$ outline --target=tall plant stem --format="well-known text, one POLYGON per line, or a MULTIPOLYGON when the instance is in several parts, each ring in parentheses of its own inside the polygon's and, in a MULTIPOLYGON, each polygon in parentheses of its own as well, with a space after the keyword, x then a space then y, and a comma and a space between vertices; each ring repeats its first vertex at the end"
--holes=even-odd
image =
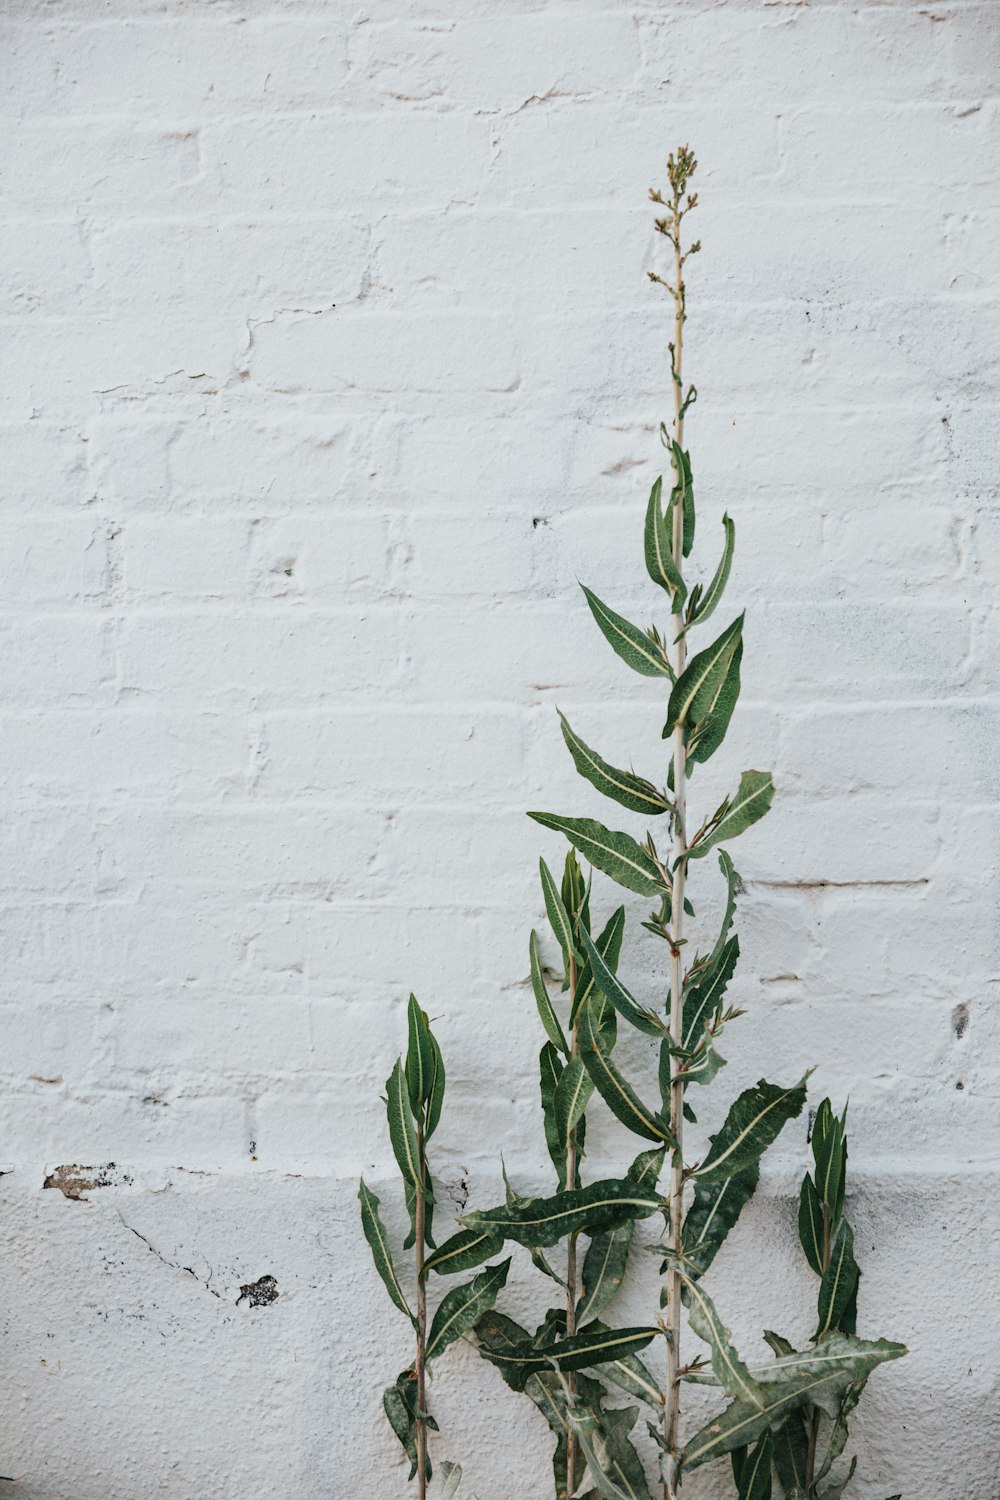
MULTIPOLYGON (((670 1034, 675 1047, 683 1043, 683 975, 682 954, 685 883, 686 749, 684 728, 679 726, 674 730, 672 751, 674 792, 673 839, 674 868, 671 901, 670 947, 670 1034)), ((680 1384, 681 1282, 675 1268, 667 1271, 666 1342, 666 1379, 664 1417, 666 1463, 663 1500, 674 1500, 679 1488, 678 1437, 680 1384)), ((675 181, 671 205, 674 258, 673 292, 675 315, 671 368, 674 397, 673 438, 683 447, 684 405, 682 374, 685 297, 680 236, 682 188, 675 181)), ((680 1058, 672 1056, 669 1118, 673 1139, 668 1218, 668 1246, 679 1257, 682 1245, 683 1203, 683 1115, 684 1087, 680 1058)), ((683 570, 684 507, 680 500, 673 506, 671 543, 674 563, 679 573, 683 570)), ((683 612, 674 613, 673 671, 679 680, 686 661, 683 612)), ((683 485, 683 475, 677 474, 678 485, 683 485)))
POLYGON ((417 1389, 417 1407, 416 1434, 418 1498, 422 1500, 426 1498, 427 1433, 423 1415, 426 1411, 426 1357, 427 1303, 424 1273, 426 1201, 422 1187, 426 1171, 423 1134, 419 1130, 417 1136, 421 1183, 416 1190, 414 1220, 415 1244, 415 1264, 417 1287, 417 1315, 415 1369, 417 1389))
MULTIPOLYGON (((577 1269, 577 1233, 573 1232, 568 1238, 566 1281, 566 1322, 567 1336, 572 1337, 576 1333, 577 1269)), ((578 1444, 575 1434, 570 1432, 567 1437, 566 1457, 567 1461, 566 1493, 570 1498, 576 1489, 578 1444)), ((570 1133, 567 1145, 566 1170, 566 1185, 569 1190, 576 1184, 578 1159, 576 1126, 570 1133)), ((575 994, 577 982, 577 960, 571 956, 569 963, 569 989, 571 1004, 575 1004, 575 994)), ((573 1025, 571 1040, 571 1059, 579 1055, 578 1024, 573 1025)), ((576 1374, 570 1371, 567 1381, 571 1395, 576 1394, 576 1374)))
MULTIPOLYGON (((821 1415, 820 1408, 812 1408, 810 1421, 806 1465, 806 1494, 811 1495, 813 1490, 821 1415)), ((831 1225, 829 1209, 825 1201, 822 1206, 823 1226, 823 1235, 821 1269, 821 1275, 825 1275, 830 1263, 831 1255, 831 1225)))

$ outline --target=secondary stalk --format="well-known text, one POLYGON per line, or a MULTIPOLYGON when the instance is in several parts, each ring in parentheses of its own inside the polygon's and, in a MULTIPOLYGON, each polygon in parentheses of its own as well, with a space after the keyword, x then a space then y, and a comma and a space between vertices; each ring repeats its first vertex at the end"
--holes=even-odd
MULTIPOLYGON (((566 1284, 566 1321, 567 1337, 572 1337, 576 1330, 577 1271, 577 1232, 572 1232, 568 1238, 566 1284)), ((570 1432, 567 1438, 567 1473, 566 1494, 571 1498, 576 1490, 578 1446, 575 1434, 570 1432)), ((577 1173, 577 1133, 575 1125, 567 1142, 566 1173, 566 1187, 571 1190, 575 1185, 577 1173)), ((571 957, 569 961, 569 990, 571 1006, 575 1006, 575 997, 578 973, 576 959, 571 957)), ((579 1054, 578 1024, 574 1024, 571 1037, 571 1058, 576 1058, 579 1054)), ((566 1380, 572 1397, 576 1392, 576 1374, 570 1371, 566 1380)))
POLYGON ((426 1204, 423 1185, 426 1170, 423 1134, 418 1129, 417 1138, 421 1183, 416 1189, 414 1219, 415 1247, 415 1265, 417 1288, 417 1315, 415 1369, 417 1392, 416 1439, 418 1498, 422 1500, 426 1498, 427 1433, 423 1415, 426 1411, 426 1357, 427 1303, 424 1270, 426 1204))

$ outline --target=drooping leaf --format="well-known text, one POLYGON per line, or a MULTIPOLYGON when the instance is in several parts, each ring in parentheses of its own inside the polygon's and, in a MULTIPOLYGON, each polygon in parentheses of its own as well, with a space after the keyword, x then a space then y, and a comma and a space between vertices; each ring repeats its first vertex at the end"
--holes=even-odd
POLYGON ((554 1103, 556 1091, 563 1071, 563 1064, 552 1042, 547 1042, 540 1051, 539 1058, 540 1080, 540 1099, 543 1115, 543 1126, 546 1143, 550 1158, 557 1173, 557 1181, 560 1189, 565 1188, 566 1154, 556 1122, 554 1103))
POLYGON ((455 1463, 445 1460, 441 1466, 442 1477, 441 1500, 453 1500, 461 1484, 463 1473, 462 1467, 455 1463))
POLYGON ((600 1316, 616 1295, 622 1283, 634 1232, 634 1220, 615 1229, 596 1236, 591 1240, 584 1258, 582 1273, 582 1291, 576 1307, 576 1325, 580 1326, 600 1316))
POLYGON ((703 703, 699 704, 700 718, 689 742, 688 760, 691 765, 707 762, 724 741, 740 694, 743 645, 742 639, 737 644, 724 675, 715 680, 703 703))
POLYGON ((540 875, 547 915, 554 934, 568 964, 569 959, 577 956, 574 940, 572 923, 563 903, 559 889, 544 859, 539 859, 540 875))
POLYGON ((594 1234, 616 1227, 628 1220, 648 1217, 663 1206, 663 1199, 654 1186, 646 1188, 626 1178, 601 1180, 579 1189, 570 1189, 548 1198, 526 1199, 515 1205, 471 1212, 462 1221, 464 1227, 502 1234, 505 1238, 529 1247, 545 1248, 555 1244, 567 1234, 581 1230, 594 1234))
POLYGON ((822 1491, 817 1491, 820 1500, 839 1500, 852 1480, 857 1467, 857 1458, 853 1457, 851 1461, 847 1475, 839 1482, 829 1485, 822 1491))
POLYGON ((405 1067, 406 1080, 413 1115, 418 1118, 431 1094, 434 1069, 434 1054, 427 1015, 420 1008, 415 998, 411 993, 408 1004, 408 1046, 405 1067))
POLYGON ((735 524, 727 514, 723 515, 724 538, 724 548, 721 560, 712 579, 700 597, 687 623, 687 628, 705 621, 714 611, 721 599, 730 576, 735 544, 735 524))
POLYGON ((596 1087, 612 1112, 631 1130, 642 1138, 661 1142, 670 1142, 672 1137, 669 1125, 658 1112, 645 1105, 622 1075, 606 1049, 595 1022, 592 1005, 588 1005, 580 1016, 579 1033, 581 1056, 596 1087))
POLYGON ((409 1092, 401 1060, 397 1059, 386 1085, 388 1125, 391 1143, 396 1160, 404 1179, 415 1191, 423 1189, 425 1197, 429 1197, 428 1185, 425 1181, 410 1104, 409 1092))
POLYGON ((785 1123, 799 1115, 806 1098, 805 1078, 791 1088, 781 1088, 762 1079, 753 1087, 742 1092, 734 1102, 720 1131, 711 1138, 711 1148, 704 1160, 692 1175, 699 1183, 706 1184, 738 1174, 759 1160, 763 1153, 777 1137, 785 1123))
POLYGON ((544 1345, 529 1343, 501 1351, 492 1348, 485 1356, 497 1365, 516 1365, 528 1374, 556 1368, 565 1372, 593 1368, 641 1351, 661 1332, 656 1326, 619 1329, 603 1329, 581 1333, 544 1345))
POLYGON ((668 888, 662 873, 646 851, 627 834, 610 830, 595 820, 570 818, 539 812, 529 812, 528 816, 543 826, 565 835, 590 863, 624 887, 644 896, 656 896, 668 888))
POLYGON ((364 1236, 371 1249, 376 1269, 396 1307, 413 1321, 413 1315, 395 1271, 387 1234, 379 1213, 379 1200, 361 1178, 358 1197, 361 1207, 361 1217, 364 1236))
POLYGON ((511 1262, 509 1257, 506 1261, 488 1267, 468 1283, 452 1288, 442 1300, 433 1319, 427 1341, 426 1356, 428 1360, 439 1356, 447 1346, 476 1324, 480 1317, 494 1305, 496 1297, 506 1282, 511 1262))
POLYGON ((529 956, 532 987, 538 1013, 545 1031, 550 1041, 559 1051, 568 1056, 570 1050, 563 1030, 553 1007, 545 981, 541 962, 537 933, 532 929, 529 941, 529 956))
MULTIPOLYGON (((565 1376, 554 1371, 546 1375, 531 1375, 525 1387, 526 1392, 544 1414, 554 1431, 574 1435, 587 1464, 587 1471, 601 1495, 611 1500, 650 1500, 641 1463, 628 1437, 637 1415, 636 1407, 606 1412, 602 1406, 602 1390, 598 1383, 581 1374, 576 1377, 577 1393, 572 1393, 565 1376)), ((590 1491, 584 1500, 593 1500, 594 1491, 590 1491)))
POLYGON ((699 1274, 703 1274, 712 1262, 755 1190, 759 1179, 759 1163, 755 1161, 742 1170, 729 1176, 721 1176, 710 1182, 696 1181, 693 1200, 684 1221, 683 1248, 685 1258, 699 1274))
POLYGON ((666 591, 671 599, 671 613, 679 614, 686 596, 686 585, 673 559, 672 542, 661 506, 662 502, 662 478, 657 478, 652 487, 646 513, 644 533, 644 554, 647 571, 651 579, 666 591))
POLYGON ((826 1452, 815 1472, 814 1482, 818 1486, 829 1472, 833 1464, 841 1455, 849 1437, 848 1418, 858 1404, 865 1387, 865 1380, 860 1380, 847 1387, 841 1398, 839 1410, 830 1430, 826 1452))
POLYGON ((761 1401, 759 1387, 730 1341, 729 1330, 724 1327, 713 1302, 699 1282, 683 1273, 682 1296, 689 1313, 691 1329, 710 1346, 713 1373, 729 1397, 759 1406, 761 1401))
POLYGON ((742 773, 736 797, 730 801, 722 817, 689 852, 688 857, 692 859, 703 857, 711 848, 720 843, 739 836, 766 814, 772 804, 774 795, 774 783, 771 773, 750 770, 742 773))
POLYGON ((676 440, 671 440, 670 445, 676 478, 667 507, 666 516, 667 529, 671 532, 674 506, 679 503, 682 508, 682 555, 687 558, 692 550, 695 533, 695 513, 693 485, 690 456, 686 450, 682 450, 676 440))
POLYGON ((646 676, 672 676, 670 664, 662 647, 656 645, 646 633, 609 608, 587 586, 582 586, 589 606, 596 622, 618 656, 635 671, 646 676))
POLYGON ((639 1004, 602 957, 587 933, 581 933, 581 943, 594 976, 598 989, 622 1016, 639 1031, 658 1038, 663 1036, 667 1030, 666 1024, 658 1015, 639 1004))
POLYGON ((704 969, 686 991, 684 1000, 682 1045, 689 1050, 694 1046, 705 1024, 711 1020, 722 1000, 736 966, 739 956, 739 935, 733 935, 723 946, 719 958, 704 969))
POLYGON ((593 1084, 580 1057, 576 1055, 568 1061, 561 1075, 554 1098, 554 1111, 556 1128, 564 1153, 568 1148, 570 1138, 586 1108, 593 1091, 593 1084))
POLYGON ((524 1390, 524 1382, 520 1379, 521 1367, 510 1360, 505 1363, 491 1358, 492 1354, 503 1355, 530 1342, 528 1332, 507 1315, 497 1312, 495 1308, 486 1312, 475 1325, 475 1332, 480 1344, 480 1352, 483 1358, 495 1364, 507 1384, 516 1391, 524 1390))
POLYGON ((433 1271, 442 1275, 456 1274, 475 1268, 501 1251, 504 1243, 502 1236, 466 1230, 460 1230, 441 1245, 424 1263, 424 1271, 426 1275, 433 1271))
POLYGON ((719 849, 718 854, 719 867, 727 883, 727 898, 722 921, 715 945, 708 959, 708 967, 714 967, 719 961, 727 941, 734 917, 737 896, 742 889, 740 877, 733 864, 732 859, 727 850, 719 849))
POLYGON ((638 1356, 633 1354, 618 1360, 607 1362, 601 1366, 600 1373, 604 1380, 639 1398, 655 1409, 661 1408, 664 1403, 663 1393, 658 1384, 644 1363, 638 1356))
POLYGON ((772 1490, 772 1477, 771 1472, 774 1444, 770 1431, 765 1431, 747 1456, 741 1467, 738 1488, 739 1500, 771 1500, 772 1490))
POLYGON ((846 1219, 842 1219, 831 1247, 829 1263, 823 1273, 818 1296, 818 1319, 817 1338, 821 1338, 832 1328, 837 1328, 855 1290, 859 1273, 853 1252, 854 1235, 850 1225, 846 1219))
POLYGON ((431 1034, 430 1038, 433 1057, 433 1066, 430 1095, 427 1103, 426 1118, 426 1138, 431 1139, 439 1122, 444 1098, 446 1077, 442 1053, 436 1038, 431 1034))
POLYGON ((730 663, 740 641, 744 618, 742 612, 712 644, 693 657, 672 688, 669 701, 664 737, 669 737, 678 725, 695 725, 700 721, 727 674, 730 663))
POLYGON ((800 1242, 809 1265, 816 1274, 822 1276, 823 1272, 823 1250, 824 1234, 822 1205, 811 1176, 805 1174, 800 1193, 798 1216, 798 1229, 800 1242))
POLYGON ((809 1441, 802 1409, 796 1409, 774 1431, 774 1465, 786 1500, 808 1500, 808 1453, 809 1441))
MULTIPOLYGON (((616 910, 597 939, 595 946, 613 973, 619 961, 625 920, 625 909, 620 905, 616 910)), ((589 960, 586 959, 579 973, 571 1010, 571 1023, 575 1024, 579 1011, 595 995, 596 989, 593 972, 589 960)))
POLYGON ((668 811, 671 806, 662 793, 649 781, 611 765, 586 744, 572 729, 565 717, 560 712, 560 719, 563 736, 579 773, 603 794, 628 809, 655 817, 668 811))
MULTIPOLYGON (((386 1389, 383 1395, 383 1406, 391 1427, 410 1461, 411 1467, 409 1475, 411 1481, 416 1474, 418 1466, 416 1394, 416 1376, 410 1368, 400 1374, 393 1386, 386 1389)), ((425 1477, 429 1480, 432 1476, 432 1468, 429 1455, 425 1448, 425 1477)), ((425 1426, 436 1430, 437 1424, 432 1417, 424 1416, 425 1426)))

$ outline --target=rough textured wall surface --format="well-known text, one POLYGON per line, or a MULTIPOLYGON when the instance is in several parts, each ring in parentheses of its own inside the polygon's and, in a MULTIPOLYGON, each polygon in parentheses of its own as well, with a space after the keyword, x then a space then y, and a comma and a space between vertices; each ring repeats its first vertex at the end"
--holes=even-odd
MULTIPOLYGON (((749 608, 743 703, 705 799, 746 764, 776 769, 775 811, 740 847, 743 958, 719 1102, 762 1073, 787 1081, 815 1062, 814 1097, 852 1098, 853 1216, 863 1270, 861 1329, 907 1340, 911 1358, 876 1374, 856 1425, 860 1500, 893 1494, 996 1500, 998 1451, 995 1280, 998 1229, 1000 722, 996 421, 1000 7, 992 3, 800 4, 491 0, 6 2, 2 15, 4 160, 0 179, 3 883, 1 1465, 25 1500, 332 1500, 407 1490, 378 1396, 407 1358, 406 1328, 376 1282, 355 1219, 358 1172, 397 1202, 378 1094, 400 1041, 410 986, 437 1018, 452 1081, 438 1156, 444 1209, 498 1198, 500 1149, 519 1187, 546 1184, 534 1085, 538 1034, 527 983, 526 932, 542 920, 535 861, 560 849, 522 809, 602 814, 559 741, 556 704, 612 759, 657 771, 661 695, 620 666, 593 629, 575 578, 644 620, 655 605, 641 574, 641 520, 666 408, 666 311, 643 275, 656 250, 646 192, 679 140, 699 151, 703 253, 690 267, 689 371, 701 391, 688 426, 707 536, 731 510, 739 540, 730 602, 749 608)), ((720 1306, 744 1340, 765 1325, 805 1337, 813 1285, 794 1241, 793 1198, 806 1154, 803 1118, 767 1161, 761 1195, 712 1273, 720 1306)), ((481 1500, 547 1497, 546 1432, 466 1348, 434 1382, 439 1419, 481 1500)), ((650 997, 664 981, 659 953, 633 946, 627 970, 650 997)), ((593 1162, 619 1165, 632 1144, 601 1124, 593 1162)), ((692 1500, 728 1494, 727 1475, 691 1483, 692 1500)), ((624 1294, 624 1314, 646 1318, 640 1276, 624 1294)), ((538 1296, 530 1272, 506 1306, 538 1296)))

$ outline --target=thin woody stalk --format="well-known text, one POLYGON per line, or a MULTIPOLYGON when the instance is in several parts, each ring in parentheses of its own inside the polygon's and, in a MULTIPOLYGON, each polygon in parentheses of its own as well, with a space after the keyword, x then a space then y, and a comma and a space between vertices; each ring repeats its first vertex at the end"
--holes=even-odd
POLYGON ((416 1423, 417 1473, 418 1500, 425 1500, 427 1477, 427 1429, 423 1415, 426 1411, 426 1358, 427 1306, 426 1285, 424 1269, 426 1221, 426 1201, 423 1186, 426 1176, 423 1131, 418 1129, 417 1140, 420 1168, 420 1182, 415 1191, 414 1224, 415 1237, 414 1260, 417 1289, 415 1372, 417 1410, 416 1423))
MULTIPOLYGON (((578 1232, 569 1234, 567 1245, 566 1294, 566 1322, 567 1336, 572 1337, 576 1331, 576 1309, 578 1274, 577 1263, 578 1232)), ((576 1490, 578 1445, 575 1433, 568 1434, 566 1455, 567 1471, 566 1494, 571 1497, 576 1490)), ((577 1178, 577 1126, 569 1133, 566 1166, 566 1188, 575 1187, 577 1178)), ((576 959, 571 955, 569 961, 569 990, 571 1006, 575 1004, 578 970, 576 959)), ((574 1024, 571 1035, 571 1059, 579 1056, 579 1027, 574 1024)), ((575 1371, 568 1375, 568 1384, 571 1396, 575 1397, 577 1386, 575 1371)))

